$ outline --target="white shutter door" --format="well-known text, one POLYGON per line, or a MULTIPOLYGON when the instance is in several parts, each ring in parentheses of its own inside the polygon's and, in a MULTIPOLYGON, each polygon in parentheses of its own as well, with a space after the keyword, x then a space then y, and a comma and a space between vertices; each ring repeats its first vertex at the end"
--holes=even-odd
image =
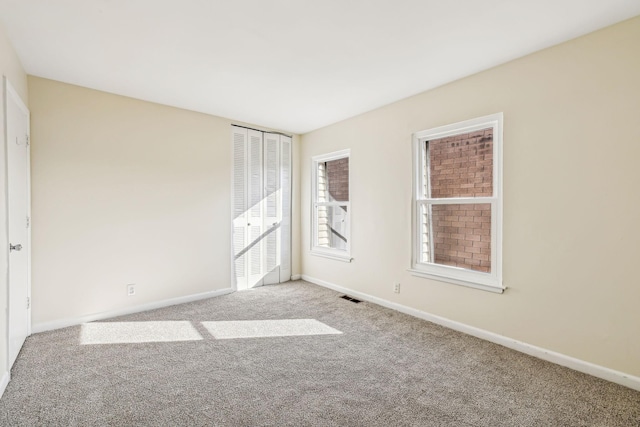
POLYGON ((265 271, 263 264, 264 260, 263 258, 264 244, 262 237, 263 229, 263 168, 262 164, 263 156, 263 133, 258 131, 248 130, 249 144, 249 154, 248 158, 249 164, 249 197, 248 218, 249 242, 248 257, 247 259, 249 270, 248 288, 262 285, 262 281, 265 271))
POLYGON ((265 254, 266 273, 265 284, 279 283, 280 250, 280 212, 281 208, 280 199, 279 156, 279 135, 266 133, 264 150, 265 156, 264 166, 265 178, 265 231, 267 231, 265 238, 266 249, 265 254))
POLYGON ((246 249, 248 241, 247 228, 247 220, 248 216, 247 209, 247 138, 248 134, 246 129, 232 126, 233 166, 232 200, 233 202, 232 214, 233 220, 233 234, 232 241, 233 271, 236 288, 239 290, 247 288, 247 269, 246 260, 247 258, 246 249))
POLYGON ((280 241, 281 239, 280 251, 281 257, 279 282, 283 282, 291 280, 291 230, 292 226, 291 215, 291 203, 292 185, 291 178, 292 174, 291 155, 291 137, 280 136, 280 154, 281 164, 280 168, 281 194, 281 224, 280 228, 281 232, 280 241))
POLYGON ((240 290, 262 285, 287 281, 291 278, 291 138, 232 126, 233 157, 233 257, 234 261, 233 270, 236 288, 240 290))

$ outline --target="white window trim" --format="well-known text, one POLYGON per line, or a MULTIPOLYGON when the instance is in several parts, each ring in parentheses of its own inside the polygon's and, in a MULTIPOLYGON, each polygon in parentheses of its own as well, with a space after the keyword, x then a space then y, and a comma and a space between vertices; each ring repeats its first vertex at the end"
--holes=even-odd
POLYGON ((412 259, 409 271, 412 275, 498 293, 502 293, 505 289, 502 284, 502 243, 503 193, 502 189, 503 173, 503 112, 418 132, 413 135, 413 169, 412 216, 412 259), (492 273, 487 273, 456 267, 430 263, 420 262, 420 240, 418 232, 420 227, 420 209, 426 200, 431 204, 445 204, 489 203, 492 207, 491 240, 491 259, 492 273), (494 193, 492 197, 432 199, 422 199, 420 191, 422 185, 421 162, 422 142, 480 130, 493 126, 493 183, 494 193))
MULTIPOLYGON (((350 149, 346 149, 312 157, 311 162, 312 180, 311 197, 311 254, 314 255, 344 262, 351 262, 351 206, 350 202, 317 202, 317 194, 318 164, 321 163, 344 158, 350 159, 350 149), (316 216, 317 206, 346 206, 347 208, 346 246, 346 250, 331 248, 321 247, 317 245, 317 228, 318 224, 316 216)), ((349 178, 349 198, 351 198, 351 187, 349 178)))

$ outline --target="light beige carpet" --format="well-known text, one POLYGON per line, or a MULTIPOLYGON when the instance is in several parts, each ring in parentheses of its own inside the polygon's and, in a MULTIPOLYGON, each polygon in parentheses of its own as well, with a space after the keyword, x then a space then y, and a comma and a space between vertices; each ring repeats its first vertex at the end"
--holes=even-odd
POLYGON ((640 393, 366 302, 358 304, 341 299, 335 292, 303 282, 292 282, 114 319, 83 328, 79 326, 34 335, 28 339, 12 371, 12 380, 0 402, 0 425, 7 426, 636 426, 640 425, 640 393))

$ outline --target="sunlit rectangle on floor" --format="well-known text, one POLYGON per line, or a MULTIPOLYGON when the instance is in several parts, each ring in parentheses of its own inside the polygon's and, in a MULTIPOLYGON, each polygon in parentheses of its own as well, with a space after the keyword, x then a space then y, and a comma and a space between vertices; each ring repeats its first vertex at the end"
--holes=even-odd
POLYGON ((220 321, 212 321, 202 322, 203 326, 217 339, 253 338, 264 337, 275 337, 294 336, 317 335, 342 334, 342 332, 314 319, 284 319, 280 320, 220 321))
POLYGON ((89 344, 109 344, 132 343, 163 342, 188 341, 202 340, 203 338, 189 321, 143 321, 139 322, 101 322, 87 323, 82 325, 80 343, 84 345, 89 344))

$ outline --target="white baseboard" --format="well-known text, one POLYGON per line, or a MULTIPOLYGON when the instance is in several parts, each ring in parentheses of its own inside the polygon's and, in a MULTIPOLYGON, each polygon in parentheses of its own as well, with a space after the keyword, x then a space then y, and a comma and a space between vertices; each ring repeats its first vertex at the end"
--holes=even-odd
POLYGON ((298 274, 294 275, 292 275, 291 278, 292 281, 300 280, 302 277, 302 275, 298 274))
POLYGON ((119 316, 131 314, 179 304, 191 302, 228 294, 235 291, 231 288, 224 289, 196 294, 180 297, 149 303, 136 306, 119 309, 67 319, 63 319, 35 324, 32 328, 32 333, 38 333, 77 325, 98 320, 102 320, 119 316))
POLYGON ((520 341, 485 330, 412 308, 360 292, 356 291, 322 280, 305 275, 301 275, 303 280, 367 301, 461 332, 498 344, 523 353, 603 379, 640 391, 640 377, 635 376, 608 368, 520 341))
POLYGON ((10 372, 4 372, 1 379, 0 380, 0 398, 1 398, 10 380, 10 372))

